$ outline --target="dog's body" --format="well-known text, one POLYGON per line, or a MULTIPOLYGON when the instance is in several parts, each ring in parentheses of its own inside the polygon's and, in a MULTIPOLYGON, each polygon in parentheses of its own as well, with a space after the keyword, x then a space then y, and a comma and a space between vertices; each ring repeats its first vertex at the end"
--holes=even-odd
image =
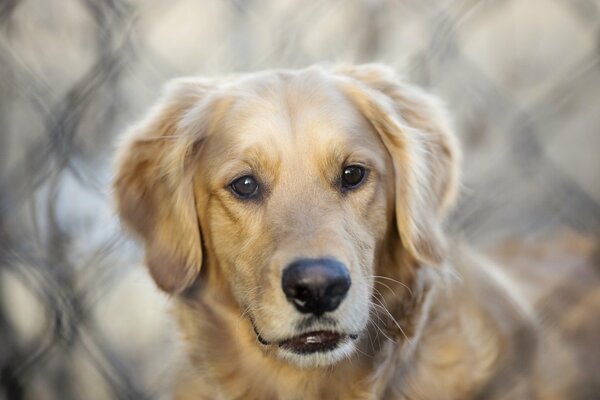
POLYGON ((179 398, 242 399, 358 398, 441 399, 488 398, 560 398, 574 388, 573 361, 562 346, 539 352, 555 339, 545 334, 528 299, 517 293, 509 277, 489 262, 445 237, 440 223, 455 197, 460 155, 442 109, 432 97, 398 81, 387 68, 371 66, 262 73, 218 82, 178 81, 148 119, 132 130, 122 148, 115 185, 120 215, 128 226, 144 240, 151 275, 163 290, 176 294, 177 314, 189 348, 189 365, 183 369, 175 391, 179 398))

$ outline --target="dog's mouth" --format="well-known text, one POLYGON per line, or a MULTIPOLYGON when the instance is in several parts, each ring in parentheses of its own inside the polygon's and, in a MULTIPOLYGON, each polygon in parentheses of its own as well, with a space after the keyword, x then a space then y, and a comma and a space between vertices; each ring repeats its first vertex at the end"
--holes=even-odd
POLYGON ((297 354, 310 354, 320 352, 326 352, 331 351, 337 348, 342 344, 348 341, 357 339, 359 335, 353 334, 344 334, 332 331, 321 330, 305 333, 282 341, 270 343, 263 338, 257 333, 257 338, 260 343, 264 345, 276 345, 281 348, 297 354))

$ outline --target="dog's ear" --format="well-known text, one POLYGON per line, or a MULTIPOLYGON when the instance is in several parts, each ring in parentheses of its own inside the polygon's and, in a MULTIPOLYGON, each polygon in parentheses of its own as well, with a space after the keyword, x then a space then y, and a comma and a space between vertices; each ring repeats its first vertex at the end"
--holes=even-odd
POLYGON ((146 262, 153 278, 159 287, 170 294, 180 292, 191 285, 199 274, 202 261, 202 249, 199 223, 196 209, 193 182, 193 169, 191 163, 208 126, 194 121, 194 129, 184 126, 189 117, 200 118, 209 113, 210 105, 207 99, 212 88, 210 84, 191 79, 179 79, 168 85, 162 99, 150 112, 147 118, 127 132, 119 146, 114 187, 118 213, 125 226, 141 238, 145 246, 146 262))
POLYGON ((455 201, 459 174, 460 154, 456 139, 451 129, 444 109, 435 98, 414 87, 401 82, 391 69, 380 65, 369 64, 360 66, 338 68, 336 72, 342 89, 353 103, 370 122, 379 135, 391 156, 394 168, 397 228, 404 246, 420 262, 435 265, 441 264, 445 257, 446 245, 441 223, 449 208, 455 201))

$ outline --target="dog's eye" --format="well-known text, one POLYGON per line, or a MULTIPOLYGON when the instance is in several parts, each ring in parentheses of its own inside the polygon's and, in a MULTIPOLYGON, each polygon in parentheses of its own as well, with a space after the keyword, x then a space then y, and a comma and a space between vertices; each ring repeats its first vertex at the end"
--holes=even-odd
POLYGON ((257 180, 252 176, 248 175, 237 179, 230 184, 231 190, 239 197, 243 199, 247 199, 256 196, 259 190, 259 186, 257 180))
POLYGON ((366 171, 364 167, 356 165, 351 165, 344 168, 342 175, 341 181, 343 189, 354 189, 362 184, 366 175, 366 171))

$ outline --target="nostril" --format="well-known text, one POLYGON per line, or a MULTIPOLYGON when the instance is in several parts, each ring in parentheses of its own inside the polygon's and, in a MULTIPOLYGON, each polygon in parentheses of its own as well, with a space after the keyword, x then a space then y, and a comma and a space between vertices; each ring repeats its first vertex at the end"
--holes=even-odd
POLYGON ((290 293, 291 295, 287 296, 292 298, 297 302, 305 303, 311 296, 310 292, 308 288, 303 286, 297 286, 292 289, 290 293))
POLYGON ((311 300, 312 296, 310 290, 307 286, 299 284, 293 284, 293 280, 290 284, 282 285, 287 298, 294 303, 297 307, 305 309, 307 306, 307 302, 311 300))
POLYGON ((289 265, 284 271, 282 277, 282 288, 287 298, 300 312, 321 315, 326 312, 335 310, 343 300, 351 285, 350 276, 346 267, 338 261, 331 259, 300 259, 289 265))

